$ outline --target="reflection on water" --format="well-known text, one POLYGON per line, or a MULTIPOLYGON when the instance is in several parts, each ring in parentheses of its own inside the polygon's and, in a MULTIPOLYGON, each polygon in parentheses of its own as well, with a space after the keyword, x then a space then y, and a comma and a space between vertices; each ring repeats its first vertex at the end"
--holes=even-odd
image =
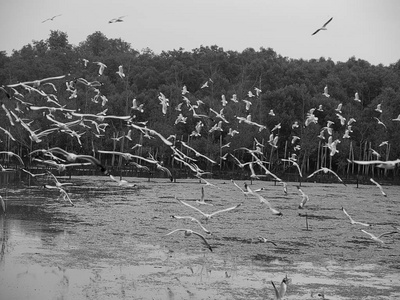
MULTIPOLYGON (((206 196, 215 206, 202 209, 212 212, 239 202, 244 202, 240 210, 223 214, 209 220, 207 226, 213 233, 208 239, 214 248, 214 253, 202 247, 198 239, 177 235, 165 237, 166 233, 176 228, 194 228, 192 224, 171 219, 170 214, 195 214, 175 202, 174 195, 189 202, 198 199, 201 190, 198 183, 171 184, 160 180, 134 182, 141 188, 129 190, 114 186, 104 176, 95 181, 88 177, 71 179, 74 184, 68 191, 76 207, 57 199, 57 194, 36 187, 1 190, 7 204, 6 214, 0 214, 0 299, 242 299, 274 299, 271 280, 278 284, 286 274, 291 280, 286 299, 317 299, 322 290, 327 299, 355 299, 375 295, 375 299, 394 299, 400 296, 400 278, 396 269, 400 256, 398 250, 399 236, 388 237, 384 245, 377 244, 362 234, 358 228, 351 225, 339 208, 343 205, 360 220, 375 224, 368 230, 377 234, 398 223, 399 207, 396 199, 371 198, 371 191, 359 189, 356 193, 351 186, 345 190, 339 185, 303 185, 310 197, 309 206, 300 212, 297 208, 299 198, 296 189, 289 191, 289 196, 276 199, 272 197, 282 191, 271 184, 263 196, 270 199, 285 215, 278 219, 252 199, 246 199, 221 181, 213 181, 221 186, 221 190, 205 189, 206 196), (257 243, 257 236, 266 236, 277 244, 257 243), (310 230, 305 230, 305 213, 307 213, 310 230)), ((390 187, 388 194, 398 194, 400 188, 390 187)))

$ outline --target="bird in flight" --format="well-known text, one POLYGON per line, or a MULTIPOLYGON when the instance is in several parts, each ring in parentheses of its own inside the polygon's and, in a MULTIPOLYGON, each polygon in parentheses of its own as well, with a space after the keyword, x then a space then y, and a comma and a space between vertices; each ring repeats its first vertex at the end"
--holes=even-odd
POLYGON ((61 14, 57 15, 56 15, 50 18, 43 20, 42 23, 43 23, 47 21, 53 21, 54 19, 55 18, 59 16, 61 16, 61 14))
POLYGON ((123 18, 126 16, 119 16, 121 17, 111 19, 108 23, 112 23, 123 22, 123 18))
POLYGON ((368 227, 372 225, 365 223, 357 221, 354 220, 346 211, 342 206, 342 210, 344 213, 349 219, 351 224, 354 225, 358 225, 356 224, 368 227))
POLYGON ((314 35, 317 33, 321 30, 327 30, 326 26, 332 21, 333 17, 331 17, 322 27, 318 29, 313 33, 311 34, 314 35))

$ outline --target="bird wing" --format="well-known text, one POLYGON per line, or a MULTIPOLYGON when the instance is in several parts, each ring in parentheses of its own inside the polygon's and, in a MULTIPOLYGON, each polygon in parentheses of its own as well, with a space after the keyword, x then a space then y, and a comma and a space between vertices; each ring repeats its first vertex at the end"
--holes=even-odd
POLYGON ((280 294, 273 281, 271 281, 271 283, 274 289, 276 297, 276 299, 280 299, 280 297, 281 299, 280 294))
POLYGON ((204 244, 207 246, 210 251, 212 251, 212 247, 211 246, 205 238, 204 236, 199 233, 198 233, 194 231, 192 231, 192 235, 193 234, 201 238, 204 244))
POLYGON ((186 231, 186 229, 176 229, 166 234, 167 235, 165 236, 170 235, 176 232, 181 231, 186 231))
POLYGON ((243 204, 239 203, 238 205, 224 209, 214 212, 210 214, 210 218, 212 216, 223 212, 227 212, 235 209, 241 206, 243 204))
POLYGON ((353 224, 354 221, 351 216, 347 213, 345 209, 342 207, 342 210, 344 213, 349 219, 353 224))
POLYGON ((320 31, 320 29, 317 30, 313 33, 311 34, 314 35, 320 31))
POLYGON ((333 17, 332 17, 322 26, 325 27, 332 21, 333 17))
POLYGON ((397 231, 390 231, 392 232, 388 232, 380 234, 377 238, 381 238, 381 237, 393 234, 400 233, 397 231))
POLYGON ((189 204, 182 200, 180 200, 175 197, 175 199, 184 205, 193 209, 197 211, 203 215, 203 216, 208 217, 209 217, 209 215, 203 212, 199 209, 189 204))

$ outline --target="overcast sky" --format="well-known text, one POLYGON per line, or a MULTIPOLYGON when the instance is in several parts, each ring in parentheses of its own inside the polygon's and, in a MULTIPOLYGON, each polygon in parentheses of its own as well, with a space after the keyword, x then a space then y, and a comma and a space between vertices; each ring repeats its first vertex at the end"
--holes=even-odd
POLYGON ((59 30, 67 33, 70 44, 77 45, 89 35, 99 30, 109 38, 119 38, 131 44, 132 48, 140 51, 147 47, 157 53, 182 48, 188 51, 201 46, 217 45, 225 50, 235 50, 240 52, 249 47, 259 51, 260 47, 271 48, 284 57, 307 59, 325 57, 337 61, 346 61, 352 56, 369 61, 372 65, 381 63, 387 65, 397 62, 400 58, 400 0, 225 0, 76 0, 62 1, 58 0, 0 0, 2 15, 0 19, 0 50, 11 54, 13 49, 18 50, 34 40, 47 40, 51 30, 59 30), (328 31, 321 31, 314 36, 310 35, 332 17, 332 21, 327 27, 328 31), (108 20, 124 15, 124 22, 109 24, 108 20), (52 21, 41 21, 61 13, 52 21))

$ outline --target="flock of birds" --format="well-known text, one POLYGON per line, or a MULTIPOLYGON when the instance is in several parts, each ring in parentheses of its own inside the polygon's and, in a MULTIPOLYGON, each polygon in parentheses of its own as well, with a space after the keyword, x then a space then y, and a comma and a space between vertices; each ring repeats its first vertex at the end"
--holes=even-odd
MULTIPOLYGON (((18 164, 16 168, 7 168, 0 164, 0 172, 16 172, 20 170, 33 178, 42 177, 50 178, 53 184, 45 184, 44 188, 57 190, 63 199, 74 205, 66 189, 69 184, 60 182, 52 170, 60 172, 70 168, 92 165, 120 187, 136 188, 136 185, 115 177, 100 160, 93 155, 71 153, 59 147, 43 148, 48 136, 56 134, 66 134, 81 144, 81 136, 89 132, 93 138, 101 139, 110 126, 108 120, 119 120, 124 123, 127 132, 121 136, 112 138, 117 142, 123 139, 133 140, 133 134, 138 133, 146 139, 158 139, 161 143, 170 148, 173 154, 173 161, 190 170, 201 182, 204 186, 216 186, 203 178, 211 173, 198 167, 198 162, 202 161, 208 164, 218 164, 215 159, 207 156, 174 135, 166 137, 147 126, 147 121, 135 122, 135 114, 144 113, 145 102, 140 104, 136 99, 132 99, 131 114, 124 116, 107 115, 107 105, 108 99, 101 91, 102 84, 99 80, 90 81, 84 77, 71 79, 64 75, 39 79, 0 86, 0 88, 8 99, 7 105, 2 101, 1 108, 9 123, 0 125, 0 139, 6 138, 6 143, 1 143, 2 147, 9 147, 4 151, 0 151, 0 158, 7 162, 14 158, 18 164), (82 88, 91 94, 91 101, 97 104, 103 110, 97 113, 82 113, 68 107, 68 101, 78 97, 78 93, 82 88), (33 146, 25 160, 17 153, 7 150, 17 144, 27 145, 23 140, 22 135, 27 135, 33 146), (29 111, 40 111, 48 121, 49 125, 46 129, 36 127, 36 120, 26 117, 29 111), (69 96, 60 103, 56 94, 59 81, 63 81, 69 96), (36 163, 48 170, 41 173, 35 173, 24 165, 29 160, 30 164, 36 163), (35 103, 44 101, 49 104, 43 106, 35 103)), ((241 99, 234 93, 229 100, 225 95, 221 95, 221 105, 204 111, 204 102, 196 97, 183 85, 182 90, 182 99, 175 108, 177 116, 173 125, 186 124, 189 117, 198 120, 189 137, 194 138, 202 135, 225 131, 230 139, 239 133, 239 123, 257 128, 259 133, 268 129, 265 125, 253 121, 250 111, 254 99, 258 99, 263 91, 256 87, 248 92, 246 99, 241 99), (230 120, 223 114, 227 105, 243 106, 246 114, 230 120), (205 129, 207 122, 215 122, 205 129)), ((249 173, 252 180, 268 177, 282 185, 284 194, 287 194, 287 184, 268 168, 269 164, 265 157, 265 147, 270 146, 272 151, 278 147, 279 130, 282 124, 278 123, 271 131, 267 145, 260 143, 254 136, 254 145, 252 149, 241 147, 220 157, 221 161, 229 158, 241 169, 249 173), (252 159, 245 162, 241 161, 236 151, 243 151, 252 159)), ((174 178, 171 171, 149 152, 147 157, 127 152, 113 151, 99 149, 96 153, 119 156, 137 168, 149 171, 151 166, 164 172, 172 182, 174 178)), ((342 114, 343 107, 341 102, 335 110, 338 120, 329 120, 317 137, 324 141, 332 157, 338 152, 339 139, 333 140, 332 124, 337 121, 346 129, 342 139, 349 138, 355 118, 347 120, 342 114)), ((280 160, 296 168, 300 178, 304 177, 296 155, 301 148, 299 142, 301 138, 295 132, 301 126, 306 127, 319 122, 315 112, 324 110, 322 106, 309 109, 303 125, 296 119, 292 125, 293 134, 291 143, 294 151, 289 157, 280 160)), ((213 248, 206 238, 211 232, 194 216, 170 216, 176 220, 186 219, 198 224, 204 234, 185 228, 175 229, 165 235, 183 232, 185 237, 196 236, 212 252, 213 248)), ((238 209, 243 203, 207 214, 197 206, 213 206, 204 200, 204 190, 202 186, 202 195, 196 206, 176 198, 177 202, 200 214, 207 220, 217 215, 238 209)), ((240 190, 245 197, 254 197, 267 206, 273 216, 283 216, 282 212, 272 205, 269 200, 260 195, 260 190, 252 190, 246 183, 243 189, 231 179, 232 184, 240 190)), ((376 151, 377 159, 368 161, 356 160, 349 160, 349 164, 370 165, 389 170, 393 170, 400 160, 388 161, 379 160, 379 155, 376 151)), ((307 180, 319 174, 330 174, 346 187, 340 176, 331 169, 324 166, 307 176, 307 180)), ((376 242, 384 243, 383 236, 399 233, 400 227, 377 236, 364 230, 360 230, 376 242)), ((285 296, 288 280, 286 275, 278 289, 272 281, 277 300, 285 296)), ((160 91, 158 98, 162 113, 166 115, 170 106, 170 100, 160 91)), ((98 65, 98 76, 104 75, 108 67, 103 63, 81 59, 84 69, 91 63, 98 65)), ((298 207, 303 210, 309 198, 299 185, 297 187, 301 200, 298 207)), ((369 227, 370 224, 356 221, 342 208, 343 213, 349 218, 351 224, 369 227)), ((198 87, 205 90, 214 82, 210 78, 198 87)), ((125 76, 122 64, 115 72, 124 81, 125 76)), ((372 178, 369 180, 379 188, 383 196, 387 196, 380 184, 372 178)), ((124 15, 109 21, 109 23, 123 22, 124 15)), ((328 86, 325 86, 322 96, 329 98, 328 86)), ((315 31, 313 35, 326 28, 332 17, 322 27, 315 31)), ((0 196, 1 207, 5 213, 6 207, 4 199, 0 196)), ((263 237, 259 237, 260 242, 276 243, 263 237)), ((224 151, 230 147, 229 142, 220 146, 224 151)), ((130 150, 141 148, 144 144, 137 143, 130 150)), ((357 92, 353 101, 362 102, 357 92)), ((382 114, 382 108, 380 103, 375 110, 382 114)), ((377 124, 387 127, 376 116, 377 124)), ((56 15, 42 22, 53 20, 60 15, 56 15)), ((268 114, 275 117, 275 112, 271 109, 268 114)), ((400 121, 400 114, 393 122, 400 121)), ((388 145, 384 140, 381 145, 388 145)))

